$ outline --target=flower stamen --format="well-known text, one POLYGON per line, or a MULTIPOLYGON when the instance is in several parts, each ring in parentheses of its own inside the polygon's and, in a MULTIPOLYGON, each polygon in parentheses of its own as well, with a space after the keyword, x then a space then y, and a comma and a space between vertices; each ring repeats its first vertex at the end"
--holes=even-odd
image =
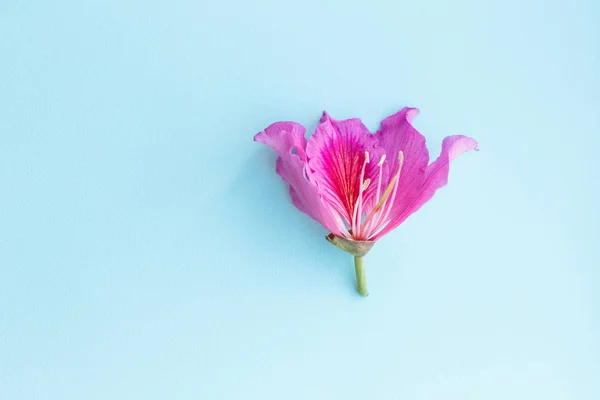
POLYGON ((359 193, 357 201, 354 208, 354 212, 352 218, 352 230, 355 234, 359 232, 360 226, 360 221, 362 218, 362 212, 363 192, 370 183, 370 179, 368 179, 368 184, 363 188, 365 182, 364 178, 366 166, 370 161, 368 151, 365 151, 365 159, 362 167, 359 184, 359 193))
POLYGON ((370 232, 360 232, 364 235, 369 236, 380 228, 381 228, 380 223, 384 222, 391 211, 395 199, 399 181, 400 173, 401 173, 404 160, 404 156, 402 151, 399 151, 398 156, 398 160, 399 164, 396 172, 390 181, 384 192, 382 197, 378 201, 376 205, 364 221, 363 226, 367 226, 373 218, 377 218, 373 221, 374 229, 368 229, 370 232))
POLYGON ((376 202, 379 202, 381 190, 382 174, 382 167, 384 162, 386 158, 386 154, 383 154, 378 164, 379 169, 378 184, 376 198, 376 202))
POLYGON ((368 177, 364 182, 362 188, 363 193, 369 186, 371 181, 368 177))
POLYGON ((379 217, 376 223, 377 229, 381 228, 386 221, 393 207, 399 184, 399 180, 403 165, 404 159, 404 155, 402 151, 399 151, 398 158, 398 170, 395 176, 396 180, 394 187, 393 193, 392 193, 391 197, 384 208, 385 212, 380 213, 379 217))

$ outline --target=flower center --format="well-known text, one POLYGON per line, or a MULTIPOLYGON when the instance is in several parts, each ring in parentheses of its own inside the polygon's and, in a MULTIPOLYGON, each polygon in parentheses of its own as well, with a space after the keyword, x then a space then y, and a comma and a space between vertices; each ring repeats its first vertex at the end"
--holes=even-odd
POLYGON ((367 189, 370 184, 370 179, 364 179, 364 175, 366 166, 369 161, 369 155, 367 151, 365 154, 365 160, 361 171, 359 196, 355 207, 351 225, 353 238, 357 240, 366 240, 371 237, 384 226, 391 211, 397 192, 401 172, 404 160, 403 152, 399 150, 398 157, 398 167, 383 193, 381 195, 382 179, 382 170, 386 155, 383 155, 377 165, 379 169, 378 184, 376 194, 375 206, 363 220, 363 201, 364 197, 363 192, 367 189))

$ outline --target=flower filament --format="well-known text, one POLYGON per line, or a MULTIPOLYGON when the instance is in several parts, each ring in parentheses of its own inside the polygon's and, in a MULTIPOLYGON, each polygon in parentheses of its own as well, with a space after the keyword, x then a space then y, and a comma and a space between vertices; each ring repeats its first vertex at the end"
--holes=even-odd
POLYGON ((367 152, 361 173, 360 180, 360 190, 357 202, 354 208, 354 213, 352 221, 352 237, 356 240, 367 240, 371 237, 384 226, 391 211, 396 197, 401 173, 404 160, 404 155, 402 151, 398 152, 398 166, 394 174, 383 193, 381 195, 383 165, 386 157, 384 153, 377 165, 379 170, 378 182, 375 199, 375 206, 369 211, 364 213, 366 214, 363 221, 364 197, 363 192, 367 189, 371 182, 369 178, 364 179, 364 175, 366 166, 369 161, 368 152, 367 152))

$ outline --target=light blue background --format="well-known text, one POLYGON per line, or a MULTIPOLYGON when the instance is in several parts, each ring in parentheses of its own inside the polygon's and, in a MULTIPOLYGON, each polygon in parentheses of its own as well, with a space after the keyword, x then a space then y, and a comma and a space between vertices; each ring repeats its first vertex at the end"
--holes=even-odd
POLYGON ((3 0, 0 13, 0 399, 600 399, 600 235, 598 150, 600 143, 600 7, 596 1, 347 1, 34 1, 3 0), (351 258, 324 241, 325 230, 291 206, 284 184, 274 172, 275 154, 251 140, 255 133, 277 120, 297 120, 312 130, 324 108, 337 118, 360 117, 371 128, 406 104, 422 109, 414 124, 426 135, 434 157, 444 136, 458 132, 477 138, 482 151, 461 156, 451 167, 450 184, 399 229, 382 239, 365 260, 371 296, 365 300, 355 293, 351 258))

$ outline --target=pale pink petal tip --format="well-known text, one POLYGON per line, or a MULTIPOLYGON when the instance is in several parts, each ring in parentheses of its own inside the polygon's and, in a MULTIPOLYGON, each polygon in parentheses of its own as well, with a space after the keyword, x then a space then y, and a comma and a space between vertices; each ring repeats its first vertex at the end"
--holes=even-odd
POLYGON ((461 135, 456 135, 454 136, 450 136, 444 139, 443 144, 443 149, 447 151, 449 160, 451 162, 457 157, 462 154, 468 151, 474 150, 478 150, 478 143, 473 139, 469 137, 461 135))
POLYGON ((320 122, 322 123, 332 119, 328 112, 327 111, 323 111, 322 117, 320 118, 320 122))
POLYGON ((417 108, 408 108, 407 106, 408 110, 406 113, 406 120, 410 123, 412 123, 412 120, 419 114, 420 110, 417 108))

